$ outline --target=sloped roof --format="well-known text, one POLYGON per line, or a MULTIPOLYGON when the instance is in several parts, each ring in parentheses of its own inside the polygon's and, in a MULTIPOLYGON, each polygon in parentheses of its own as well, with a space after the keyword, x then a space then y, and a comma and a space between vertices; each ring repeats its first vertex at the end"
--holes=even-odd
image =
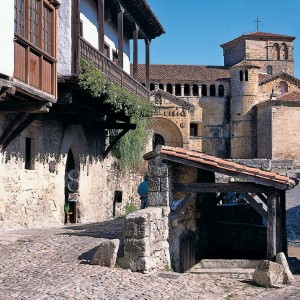
POLYGON ((284 72, 280 72, 280 73, 275 74, 269 77, 264 80, 260 81, 259 85, 262 85, 270 82, 279 78, 283 78, 281 79, 286 80, 294 83, 295 85, 300 86, 300 80, 293 76, 284 72))
POLYGON ((229 67, 229 68, 244 67, 251 68, 255 68, 259 69, 261 68, 254 63, 250 61, 244 60, 242 61, 241 61, 236 64, 229 67))
MULTIPOLYGON (((176 81, 178 82, 182 81, 186 82, 190 81, 194 82, 201 81, 205 81, 228 80, 230 77, 229 70, 224 67, 220 66, 212 66, 192 65, 154 64, 150 64, 150 81, 154 81, 161 82, 161 81, 168 82, 172 82, 176 81)), ((145 81, 146 72, 145 68, 145 64, 139 64, 138 69, 138 78, 141 82, 145 81)))
POLYGON ((290 91, 292 92, 288 92, 276 97, 276 100, 283 101, 300 101, 300 91, 290 91))
POLYGON ((260 73, 258 74, 259 78, 259 83, 263 82, 267 80, 272 77, 272 75, 264 73, 260 73))
POLYGON ((200 152, 177 147, 161 146, 157 146, 155 150, 144 155, 144 159, 148 160, 158 156, 164 159, 184 164, 191 165, 195 167, 236 177, 243 179, 246 179, 259 184, 275 187, 283 190, 292 188, 299 183, 297 181, 286 176, 283 176, 273 172, 269 172, 239 164, 200 152))
POLYGON ((274 40, 279 40, 292 41, 296 38, 295 37, 281 34, 277 34, 262 32, 257 31, 255 32, 247 33, 240 36, 232 40, 221 45, 222 48, 227 45, 233 42, 235 42, 239 40, 254 39, 274 40))

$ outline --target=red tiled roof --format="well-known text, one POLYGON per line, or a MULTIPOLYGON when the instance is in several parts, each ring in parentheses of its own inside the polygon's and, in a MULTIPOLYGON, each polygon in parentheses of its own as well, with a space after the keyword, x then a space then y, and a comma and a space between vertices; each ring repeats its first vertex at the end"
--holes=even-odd
POLYGON ((296 37, 279 34, 276 34, 263 32, 256 31, 258 32, 255 32, 244 34, 232 40, 221 45, 221 47, 236 41, 240 39, 262 39, 281 40, 293 41, 295 38, 296 37))
MULTIPOLYGON (((190 81, 195 82, 214 81, 223 79, 228 80, 230 76, 229 70, 221 66, 213 66, 191 65, 178 65, 156 64, 150 64, 150 81, 170 83, 179 82, 186 82, 190 81)), ((144 64, 140 64, 138 67, 138 78, 140 82, 144 82, 146 73, 144 64)))
POLYGON ((188 163, 189 162, 199 164, 199 168, 205 169, 220 173, 250 180, 250 181, 268 186, 273 186, 277 188, 282 189, 293 188, 298 182, 286 176, 283 176, 276 173, 272 172, 263 171, 257 168, 250 167, 226 160, 200 152, 177 147, 161 146, 157 146, 153 152, 148 153, 144 155, 144 158, 148 160, 155 157, 159 155, 168 160, 172 160, 172 158, 182 159, 184 162, 188 163))
POLYGON ((281 72, 275 74, 271 76, 267 77, 263 80, 259 82, 259 85, 263 85, 279 78, 283 78, 281 79, 286 80, 290 82, 291 82, 299 87, 300 87, 300 80, 295 77, 291 75, 281 71, 281 72))
POLYGON ((288 92, 279 96, 277 96, 276 100, 283 101, 300 101, 300 91, 290 91, 292 92, 288 92))
POLYGON ((258 74, 259 78, 259 83, 263 82, 267 80, 273 76, 265 73, 260 73, 258 74))

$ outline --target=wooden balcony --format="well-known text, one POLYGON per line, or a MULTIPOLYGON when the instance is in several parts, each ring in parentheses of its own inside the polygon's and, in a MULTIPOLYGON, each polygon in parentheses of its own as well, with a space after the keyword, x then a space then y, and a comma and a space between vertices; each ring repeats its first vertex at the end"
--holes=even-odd
POLYGON ((79 56, 78 67, 80 64, 80 58, 83 58, 92 62, 95 67, 104 73, 106 77, 110 79, 113 83, 119 85, 123 87, 130 92, 137 95, 142 98, 149 99, 149 92, 143 85, 133 78, 113 62, 95 48, 89 43, 81 37, 79 35, 78 52, 78 58, 79 56))

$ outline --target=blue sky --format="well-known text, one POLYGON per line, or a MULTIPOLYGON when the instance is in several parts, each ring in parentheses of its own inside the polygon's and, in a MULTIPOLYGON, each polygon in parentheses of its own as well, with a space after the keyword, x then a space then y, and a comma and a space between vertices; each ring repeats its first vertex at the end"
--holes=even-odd
MULTIPOLYGON (((243 34, 256 31, 256 25, 255 21, 257 17, 262 21, 259 25, 259 31, 295 36, 294 47, 295 75, 300 79, 300 0, 206 0, 147 0, 149 5, 158 18, 165 29, 166 33, 152 41, 151 46, 151 63, 163 64, 184 64, 207 65, 223 65, 223 54, 220 45, 237 37, 243 34)), ((140 47, 139 56, 139 63, 145 63, 143 47, 140 47)))

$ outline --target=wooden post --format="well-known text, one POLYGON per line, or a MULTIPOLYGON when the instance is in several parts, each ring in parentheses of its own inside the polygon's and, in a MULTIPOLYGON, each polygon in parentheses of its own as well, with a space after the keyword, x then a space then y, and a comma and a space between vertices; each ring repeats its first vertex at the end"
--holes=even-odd
POLYGON ((123 53, 124 49, 123 45, 124 31, 123 16, 124 18, 124 10, 121 6, 121 10, 118 14, 118 57, 119 67, 123 69, 123 53))
POLYGON ((267 207, 268 220, 267 221, 267 260, 271 260, 275 257, 276 253, 276 193, 268 193, 267 198, 268 198, 267 207))
POLYGON ((286 223, 286 194, 285 190, 284 190, 280 192, 280 197, 281 215, 281 221, 282 239, 282 252, 284 252, 287 257, 288 255, 287 246, 287 242, 286 223))
POLYGON ((150 90, 150 46, 151 40, 147 39, 145 39, 146 56, 146 89, 149 90, 150 90))
POLYGON ((139 28, 137 25, 136 28, 133 33, 133 78, 136 79, 138 78, 138 42, 139 28))
POLYGON ((278 192, 276 195, 276 253, 282 252, 282 219, 281 202, 280 195, 278 192))
POLYGON ((102 53, 104 53, 104 8, 104 1, 106 0, 98 0, 98 43, 99 51, 102 53))
POLYGON ((72 30, 72 55, 73 59, 72 64, 72 73, 78 74, 79 72, 79 68, 80 54, 78 50, 80 48, 78 47, 79 41, 78 37, 80 33, 80 0, 73 0, 72 5, 72 25, 73 23, 72 30))

